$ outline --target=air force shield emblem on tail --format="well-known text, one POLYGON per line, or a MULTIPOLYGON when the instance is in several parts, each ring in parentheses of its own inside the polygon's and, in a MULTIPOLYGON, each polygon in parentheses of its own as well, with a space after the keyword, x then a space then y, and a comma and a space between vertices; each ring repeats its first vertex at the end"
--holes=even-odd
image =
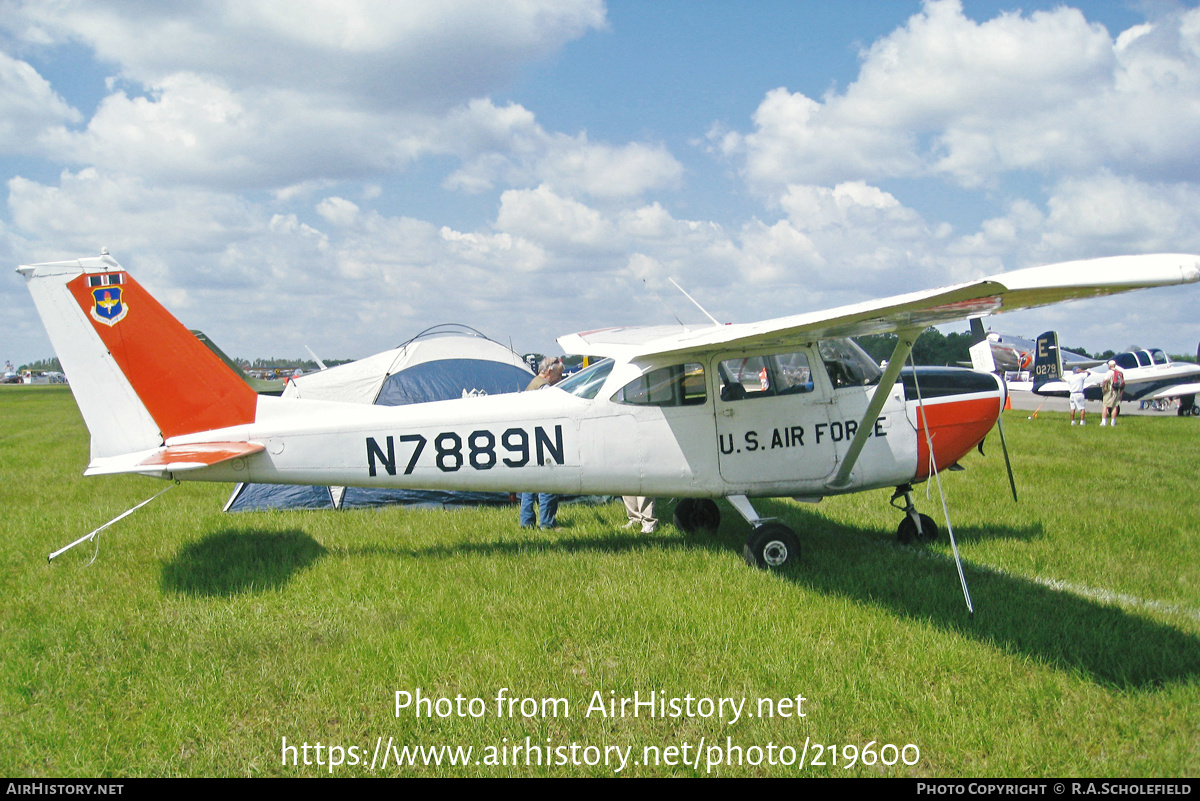
POLYGON ((124 303, 122 295, 123 286, 110 286, 92 288, 94 302, 90 312, 92 318, 101 323, 110 326, 114 325, 125 317, 128 311, 128 306, 124 303))

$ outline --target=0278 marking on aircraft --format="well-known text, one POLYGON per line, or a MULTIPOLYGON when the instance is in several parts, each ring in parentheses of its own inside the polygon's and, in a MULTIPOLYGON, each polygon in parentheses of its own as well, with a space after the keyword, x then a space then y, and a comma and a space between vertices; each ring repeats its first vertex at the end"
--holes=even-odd
MULTIPOLYGON (((468 465, 476 470, 489 470, 501 463, 511 468, 522 468, 530 463, 532 454, 536 452, 536 465, 543 466, 550 464, 564 465, 563 425, 555 425, 553 440, 543 426, 534 426, 533 433, 534 448, 530 447, 531 436, 526 429, 519 427, 508 428, 498 437, 489 429, 477 429, 464 436, 454 431, 442 432, 433 437, 435 467, 442 472, 455 472, 468 465), (506 453, 518 458, 499 458, 497 451, 498 440, 506 453)), ((397 461, 395 443, 415 443, 402 475, 411 475, 417 466, 419 459, 429 440, 423 434, 408 434, 395 437, 389 434, 384 438, 386 451, 374 436, 365 438, 369 477, 377 476, 377 460, 388 475, 397 476, 397 461)))
POLYGON ((938 527, 916 509, 911 486, 954 464, 980 442, 998 421, 1007 390, 995 375, 956 368, 904 367, 917 336, 928 326, 1140 288, 1200 282, 1200 255, 1170 254, 1110 257, 1018 270, 941 288, 746 324, 603 329, 559 337, 562 352, 604 359, 556 385, 542 390, 390 407, 258 395, 108 255, 20 267, 91 433, 91 457, 84 475, 137 474, 179 480, 674 497, 676 524, 685 532, 718 525, 720 513, 713 499, 724 498, 753 527, 743 551, 751 565, 778 568, 797 562, 800 540, 787 525, 757 515, 751 497, 795 497, 809 500, 890 486, 904 502, 897 536, 904 542, 934 538, 938 527), (882 369, 850 337, 893 332, 897 343, 882 369), (120 315, 114 302, 95 315, 97 287, 120 287, 120 315))

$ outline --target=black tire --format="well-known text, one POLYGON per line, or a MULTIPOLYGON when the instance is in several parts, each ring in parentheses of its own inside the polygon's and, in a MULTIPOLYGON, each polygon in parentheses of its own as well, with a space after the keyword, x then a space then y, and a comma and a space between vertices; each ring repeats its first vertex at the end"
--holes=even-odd
POLYGON ((798 538, 792 530, 784 524, 776 522, 768 522, 757 527, 750 533, 745 544, 743 554, 748 565, 762 569, 779 570, 797 562, 800 557, 800 546, 798 538))
POLYGON ((674 511, 673 520, 676 526, 685 533, 689 534, 702 530, 713 532, 717 530, 720 522, 720 511, 714 500, 706 499, 683 498, 679 501, 674 511))
POLYGON ((919 514, 922 531, 918 533, 916 525, 910 516, 905 515, 898 526, 897 533, 898 541, 902 544, 922 543, 934 541, 940 533, 934 520, 925 514, 919 514))

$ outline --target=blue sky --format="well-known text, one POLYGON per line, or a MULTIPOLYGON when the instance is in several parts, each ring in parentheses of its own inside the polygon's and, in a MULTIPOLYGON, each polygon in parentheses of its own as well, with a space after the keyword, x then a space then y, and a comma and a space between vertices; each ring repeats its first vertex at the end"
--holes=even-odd
MULTIPOLYGON (((91 3, 2 3, 0 17, 0 167, 7 201, 0 209, 0 263, 22 264, 110 251, 189 326, 202 328, 229 352, 245 356, 301 355, 306 345, 329 357, 361 357, 394 345, 437 322, 465 322, 521 350, 552 351, 557 334, 606 326, 671 321, 654 291, 683 319, 703 321, 668 281, 673 277, 720 319, 743 321, 818 309, 1055 261, 1139 252, 1200 252, 1200 13, 1192 3, 892 2, 817 3, 611 2, 584 0, 508 3, 289 2, 91 3)), ((994 328, 1027 336, 1055 326, 1066 342, 1095 349, 1154 344, 1191 353, 1200 337, 1196 288, 1187 286, 994 318, 994 328)), ((22 363, 52 352, 18 275, 0 281, 0 357, 22 363)))

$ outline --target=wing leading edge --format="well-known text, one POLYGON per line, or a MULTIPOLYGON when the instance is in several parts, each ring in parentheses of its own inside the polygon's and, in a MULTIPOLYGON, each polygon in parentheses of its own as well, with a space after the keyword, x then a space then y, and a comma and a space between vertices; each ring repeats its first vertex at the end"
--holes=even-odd
POLYGON ((562 336, 557 339, 564 352, 630 358, 666 356, 719 347, 764 347, 843 336, 857 336, 910 330, 1008 311, 1023 310, 1070 300, 1120 293, 1136 289, 1190 283, 1200 280, 1200 256, 1185 254, 1156 254, 1089 259, 1018 270, 943 288, 915 292, 823 311, 800 314, 753 323, 685 329, 660 327, 608 329, 562 336))

